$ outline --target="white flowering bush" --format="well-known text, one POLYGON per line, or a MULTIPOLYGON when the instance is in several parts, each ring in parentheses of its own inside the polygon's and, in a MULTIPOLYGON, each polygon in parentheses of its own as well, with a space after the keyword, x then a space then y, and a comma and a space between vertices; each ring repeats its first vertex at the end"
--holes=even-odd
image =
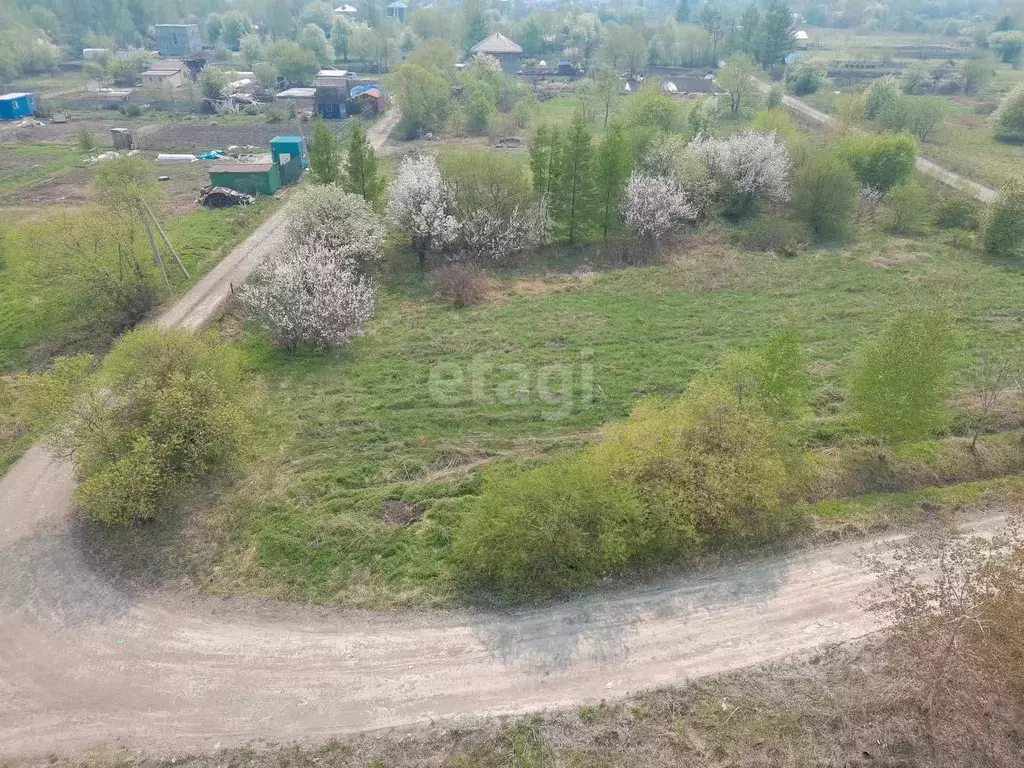
POLYGON ((280 346, 292 350, 302 344, 310 344, 325 349, 345 344, 352 336, 362 333, 363 324, 375 314, 371 279, 362 274, 349 263, 337 261, 332 250, 323 245, 305 243, 286 248, 268 257, 255 267, 251 280, 238 293, 247 318, 272 334, 280 346))
POLYGON ((689 153, 705 162, 713 178, 720 182, 734 197, 729 206, 739 213, 746 213, 759 202, 782 202, 788 199, 791 168, 790 156, 785 142, 775 133, 742 132, 723 139, 699 137, 688 148, 689 153))
POLYGON ((453 252, 452 261, 480 262, 502 262, 511 257, 531 250, 550 241, 551 222, 545 204, 521 206, 516 205, 508 213, 499 213, 485 207, 476 208, 460 220, 458 237, 453 252))
POLYGON ((685 190, 674 178, 634 174, 628 184, 619 209, 625 224, 642 238, 656 240, 671 232, 696 221, 701 217, 701 207, 690 201, 685 190))
POLYGON ((364 272, 383 259, 383 244, 385 237, 385 229, 382 221, 362 197, 344 192, 342 188, 334 185, 311 185, 299 188, 293 195, 287 227, 290 239, 297 246, 306 246, 318 249, 329 259, 354 270, 364 272))
POLYGON ((435 157, 428 155, 406 157, 400 164, 397 177, 390 185, 388 211, 395 226, 411 235, 413 247, 422 263, 430 252, 438 252, 454 243, 459 235, 460 225, 454 214, 454 195, 451 189, 444 183, 435 157))

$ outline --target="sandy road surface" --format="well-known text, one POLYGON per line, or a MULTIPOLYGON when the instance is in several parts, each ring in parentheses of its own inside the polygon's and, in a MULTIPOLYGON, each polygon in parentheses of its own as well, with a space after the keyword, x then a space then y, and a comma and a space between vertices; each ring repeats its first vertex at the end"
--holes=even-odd
MULTIPOLYGON (((948 186, 965 191, 979 201, 988 203, 993 201, 999 196, 995 189, 975 182, 945 168, 925 158, 918 156, 916 163, 918 170, 937 179, 948 186)), ((783 95, 783 102, 786 107, 812 120, 822 124, 827 124, 833 121, 832 117, 794 97, 787 95, 783 95)), ((763 92, 768 92, 771 86, 761 81, 757 81, 758 88, 763 92)))
MULTIPOLYGON (((205 749, 257 739, 288 740, 415 723, 431 718, 513 712, 603 698, 778 658, 826 643, 858 637, 876 628, 855 602, 870 576, 855 556, 861 544, 847 544, 723 567, 697 575, 678 576, 649 587, 605 594, 519 613, 379 614, 308 608, 257 601, 194 598, 141 586, 109 569, 85 543, 81 521, 70 512, 74 485, 71 470, 35 447, 0 480, 0 759, 75 751, 114 741, 158 752, 205 749)), ((210 317, 259 254, 275 246, 281 224, 275 216, 161 319, 166 325, 198 326, 210 317)), ((992 529, 1001 517, 994 515, 978 520, 978 528, 992 529)), ((890 548, 890 538, 871 541, 873 547, 890 548)), ((377 142, 390 126, 378 126, 377 142)))
MULTIPOLYGON (((435 718, 511 712, 597 700, 782 657, 826 643, 856 638, 876 628, 856 602, 871 577, 856 555, 863 541, 726 566, 696 575, 677 576, 650 587, 600 595, 519 613, 384 614, 306 608, 253 601, 191 598, 126 589, 97 572, 77 545, 75 523, 66 513, 73 486, 69 474, 54 470, 41 453, 33 450, 0 485, 0 758, 76 750, 112 741, 156 751, 199 750, 256 739, 287 740, 409 724, 435 718)), ((995 513, 974 523, 979 530, 993 530, 1003 517, 995 513)), ((875 549, 891 548, 895 535, 866 543, 875 549)))

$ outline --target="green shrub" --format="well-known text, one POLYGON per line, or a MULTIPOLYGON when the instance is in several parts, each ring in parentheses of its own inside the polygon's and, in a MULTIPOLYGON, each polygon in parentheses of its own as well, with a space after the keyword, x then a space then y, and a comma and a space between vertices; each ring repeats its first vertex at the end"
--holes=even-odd
POLYGON ((908 178, 916 166, 917 143, 913 136, 906 134, 849 137, 841 141, 839 146, 841 155, 852 167, 861 185, 885 192, 908 178))
POLYGON ((78 132, 77 145, 79 150, 89 153, 95 151, 98 147, 97 140, 87 126, 81 126, 78 132))
POLYGON ((626 421, 610 426, 600 442, 575 456, 517 474, 500 473, 485 483, 483 493, 456 535, 455 552, 470 582, 512 601, 590 585, 605 573, 620 573, 629 567, 662 563, 704 551, 723 551, 762 543, 788 532, 800 518, 789 503, 802 477, 801 457, 781 419, 798 411, 806 391, 802 360, 792 338, 780 337, 762 351, 732 355, 716 370, 690 386, 683 398, 669 404, 647 401, 638 404, 626 421))
POLYGON ((777 86, 772 86, 767 95, 764 105, 765 110, 771 111, 783 109, 783 90, 777 86))
POLYGON ((986 253, 1002 256, 1019 255, 1024 245, 1024 177, 1017 177, 1005 185, 1000 191, 998 199, 990 205, 985 215, 982 231, 982 246, 986 253))
POLYGON ((888 105, 877 119, 877 124, 885 130, 896 133, 906 131, 921 141, 927 141, 933 137, 947 114, 947 103, 944 98, 936 96, 901 96, 888 105))
POLYGON ((785 332, 775 336, 759 348, 753 350, 735 351, 726 355, 718 366, 707 375, 709 379, 732 390, 741 403, 752 399, 769 415, 778 419, 793 419, 804 415, 808 410, 808 399, 810 388, 807 371, 807 360, 800 351, 795 333, 785 332))
POLYGON ((201 92, 205 98, 214 99, 222 99, 228 86, 231 81, 231 77, 228 71, 219 67, 207 66, 202 69, 198 79, 198 84, 201 92))
POLYGON ((899 100, 902 93, 902 85, 898 78, 889 76, 877 79, 871 82, 865 92, 864 117, 868 120, 878 119, 892 104, 899 100))
POLYGON ((629 489, 616 484, 607 468, 595 462, 588 452, 520 473, 493 477, 488 480, 479 503, 468 512, 455 540, 455 553, 473 583, 495 593, 510 602, 581 587, 596 581, 603 573, 621 571, 636 552, 638 530, 642 525, 640 504, 629 489))
POLYGON ((822 89, 831 87, 831 81, 828 76, 825 69, 806 61, 799 61, 786 69, 785 76, 786 86, 798 97, 806 96, 817 92, 822 89))
POLYGON ((997 52, 1001 61, 1015 66, 1019 63, 1024 46, 1024 33, 1014 30, 1009 31, 996 31, 988 37, 988 44, 991 49, 997 52))
POLYGON ((1024 82, 1014 88, 1002 101, 992 116, 994 131, 997 138, 1006 141, 1024 141, 1024 82))
POLYGON ((895 232, 906 234, 918 234, 924 231, 929 224, 930 208, 930 202, 926 190, 916 181, 910 180, 902 183, 891 189, 885 197, 885 204, 891 215, 890 229, 895 232))
POLYGON ((635 549, 643 554, 643 560, 658 562, 700 551, 719 551, 763 543, 783 533, 793 521, 786 504, 796 485, 798 459, 784 427, 761 407, 756 397, 742 398, 733 387, 711 379, 693 383, 683 398, 667 405, 645 401, 634 408, 628 420, 610 427, 601 443, 593 449, 594 459, 609 468, 618 482, 630 488, 643 505, 645 529, 635 549))
POLYGON ((972 199, 964 196, 958 196, 944 200, 937 205, 935 211, 935 222, 937 226, 946 229, 958 229, 972 231, 978 229, 980 222, 980 205, 972 199))
POLYGON ((249 434, 251 390, 245 379, 239 354, 217 342, 216 334, 146 327, 123 336, 99 367, 91 355, 57 359, 51 372, 23 379, 25 421, 42 428, 56 452, 73 457, 81 481, 76 496, 77 503, 89 515, 110 524, 125 524, 154 517, 166 511, 180 495, 218 469, 230 466, 243 451, 249 434))
POLYGON ((946 423, 946 413, 941 403, 948 390, 954 349, 954 335, 950 318, 943 312, 935 310, 913 310, 901 313, 890 322, 878 338, 863 345, 857 354, 850 385, 850 401, 858 426, 868 434, 884 438, 893 443, 913 442, 932 435, 946 423))
POLYGON ((796 173, 793 195, 793 207, 796 215, 818 239, 835 239, 843 236, 849 231, 856 211, 859 188, 857 177, 850 165, 834 152, 822 150, 812 154, 800 167, 796 173))

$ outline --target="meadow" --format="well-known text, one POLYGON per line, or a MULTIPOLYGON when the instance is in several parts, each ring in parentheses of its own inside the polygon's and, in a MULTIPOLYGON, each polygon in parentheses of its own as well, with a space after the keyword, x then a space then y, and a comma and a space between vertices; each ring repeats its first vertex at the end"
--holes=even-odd
POLYGON ((277 351, 259 333, 247 333, 239 342, 267 388, 269 409, 264 450, 245 481, 192 521, 193 572, 209 591, 252 593, 354 606, 449 605, 466 599, 450 544, 463 516, 488 479, 570 453, 598 437, 603 424, 624 418, 641 398, 671 399, 729 350, 754 348, 781 331, 794 331, 812 372, 814 416, 803 435, 808 452, 825 458, 825 477, 806 509, 824 527, 852 524, 870 528, 934 505, 959 505, 1013 489, 1013 482, 998 479, 1022 466, 1017 441, 996 435, 982 445, 982 461, 967 452, 965 437, 952 434, 940 441, 896 451, 889 476, 851 482, 847 450, 852 432, 843 409, 845 378, 852 356, 900 307, 943 306, 955 315, 960 341, 957 366, 961 390, 976 387, 974 364, 982 353, 1016 354, 1024 293, 1017 264, 987 262, 973 252, 948 245, 944 234, 905 238, 868 231, 846 246, 807 249, 794 259, 745 250, 732 244, 724 227, 680 241, 663 265, 611 269, 566 249, 494 275, 488 302, 456 311, 430 295, 419 272, 396 263, 367 334, 335 354, 293 356, 277 351))

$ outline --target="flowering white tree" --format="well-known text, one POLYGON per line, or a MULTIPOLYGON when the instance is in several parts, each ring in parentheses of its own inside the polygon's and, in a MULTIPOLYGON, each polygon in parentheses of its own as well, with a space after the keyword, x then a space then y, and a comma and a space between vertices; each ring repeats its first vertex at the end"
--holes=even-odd
POLYGON ((453 252, 453 261, 498 262, 520 253, 527 252, 540 245, 549 242, 551 222, 544 203, 524 206, 515 205, 508 213, 499 213, 484 207, 477 207, 459 221, 459 234, 453 252))
POLYGON ((701 206, 690 201, 685 189, 674 179, 662 176, 648 176, 635 173, 630 180, 620 206, 620 210, 626 225, 644 239, 655 241, 672 231, 698 220, 701 216, 701 206))
POLYGON ((396 179, 390 185, 388 210, 395 225, 410 234, 413 246, 422 264, 429 252, 438 251, 455 242, 459 233, 460 225, 453 213, 455 205, 453 192, 443 181, 435 156, 429 155, 407 157, 401 162, 396 179))
POLYGON ((336 185, 311 185, 298 188, 293 196, 287 228, 290 239, 297 246, 309 246, 319 249, 323 256, 344 266, 363 272, 383 259, 384 224, 361 196, 347 193, 336 185))
POLYGON ((776 133, 743 132, 724 139, 699 137, 690 146, 688 151, 705 162, 714 178, 730 187, 738 197, 739 208, 745 210, 758 201, 781 202, 788 199, 791 164, 788 149, 776 133))
POLYGON ((374 304, 371 280, 357 271, 351 264, 335 260, 332 252, 322 244, 301 244, 285 248, 266 258, 254 268, 251 281, 242 288, 238 295, 247 317, 271 333, 283 348, 294 349, 301 344, 311 344, 324 349, 346 343, 349 338, 362 332, 363 323, 374 315, 374 304))

